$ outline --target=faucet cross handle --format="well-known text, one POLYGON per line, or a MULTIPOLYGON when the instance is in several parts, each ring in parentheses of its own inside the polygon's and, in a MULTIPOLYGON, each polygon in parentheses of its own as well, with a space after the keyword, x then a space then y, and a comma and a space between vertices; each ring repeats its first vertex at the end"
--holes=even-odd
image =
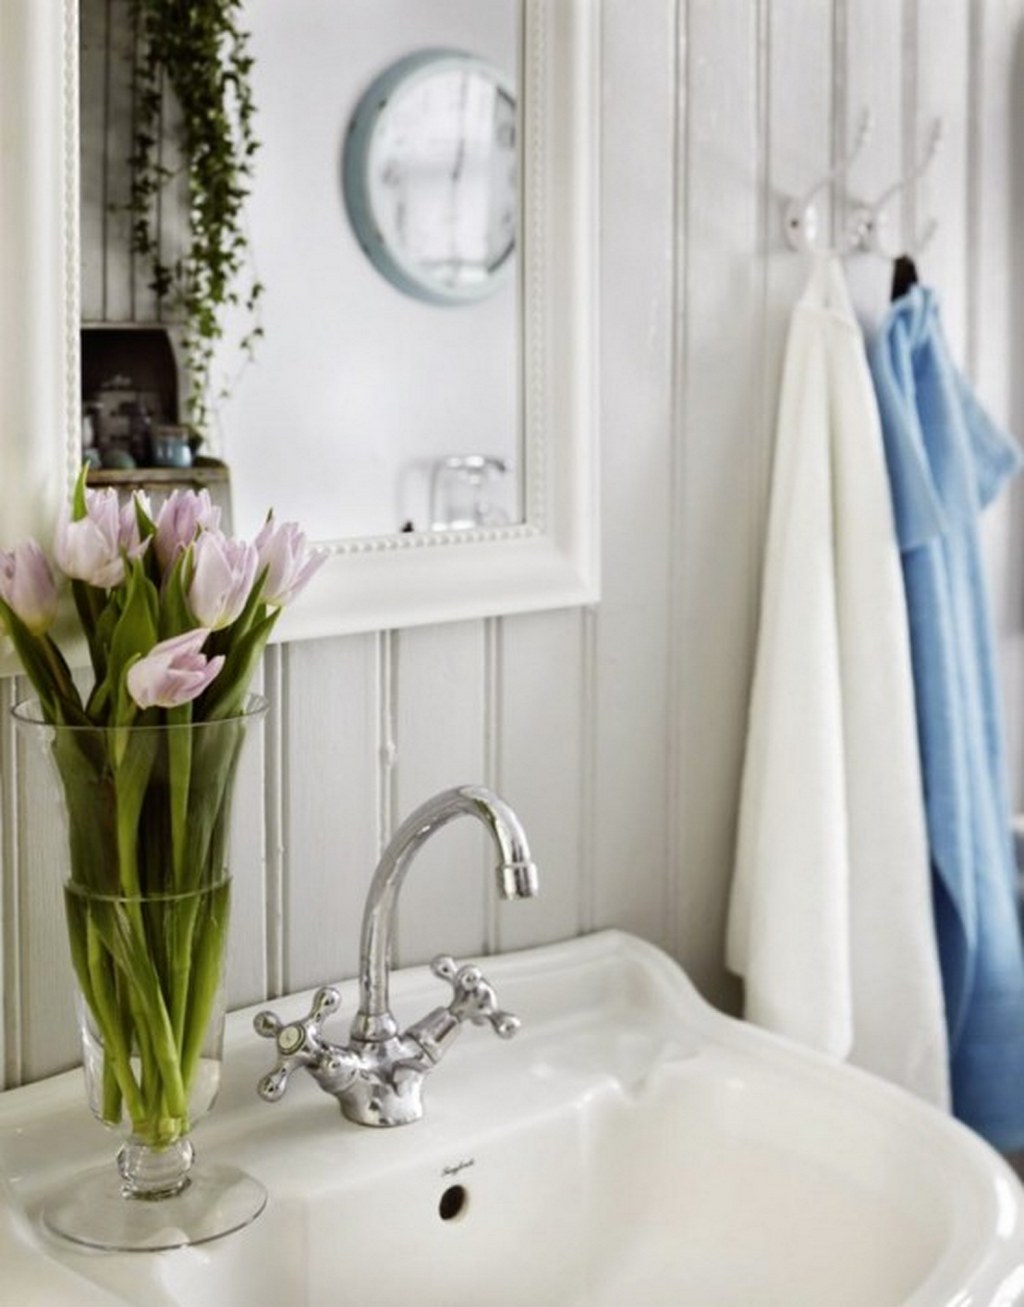
POLYGON ((458 965, 450 955, 440 955, 431 962, 431 970, 434 975, 449 982, 453 990, 453 997, 446 1010, 459 1021, 468 1021, 476 1025, 489 1024, 501 1038, 512 1038, 521 1026, 520 1018, 498 1007, 495 991, 476 964, 458 965))
POLYGON ((275 1039, 279 1059, 272 1070, 260 1079, 257 1086, 257 1093, 267 1101, 277 1101, 283 1096, 291 1073, 299 1067, 321 1068, 329 1058, 331 1050, 322 1038, 321 1028, 324 1018, 340 1007, 340 995, 336 989, 323 987, 316 991, 309 1014, 297 1021, 284 1025, 276 1014, 268 1010, 260 1011, 253 1020, 254 1029, 262 1037, 275 1039))

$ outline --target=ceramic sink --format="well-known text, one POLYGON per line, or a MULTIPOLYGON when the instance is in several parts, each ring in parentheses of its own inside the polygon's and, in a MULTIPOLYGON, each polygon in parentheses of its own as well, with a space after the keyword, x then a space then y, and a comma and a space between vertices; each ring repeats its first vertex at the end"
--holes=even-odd
MULTIPOLYGON (((1009 1167, 971 1132, 874 1077, 838 1066, 713 1011, 666 954, 626 934, 605 932, 568 943, 490 958, 485 969, 503 1003, 524 1021, 517 1039, 502 1042, 477 1029, 467 1030, 427 1083, 425 1120, 387 1131, 351 1125, 306 1076, 296 1076, 280 1104, 263 1103, 253 1087, 268 1067, 269 1046, 252 1033, 252 1010, 229 1017, 222 1098, 194 1134, 200 1160, 231 1160, 258 1177, 271 1194, 266 1211, 246 1230, 198 1247, 158 1253, 89 1253, 46 1234, 37 1216, 43 1195, 112 1155, 112 1139, 88 1117, 78 1072, 0 1095, 0 1250, 5 1302, 33 1304, 187 1304, 191 1307, 336 1307, 680 1307, 782 1307, 1008 1307, 1024 1300, 1024 1192, 1009 1167)), ((393 976, 392 1001, 399 1020, 413 1021, 441 999, 441 984, 424 968, 393 976)), ((306 1013, 311 995, 299 993, 273 1005, 286 1022, 306 1013)), ((355 1007, 355 986, 346 984, 334 1034, 342 1035, 355 1007)))

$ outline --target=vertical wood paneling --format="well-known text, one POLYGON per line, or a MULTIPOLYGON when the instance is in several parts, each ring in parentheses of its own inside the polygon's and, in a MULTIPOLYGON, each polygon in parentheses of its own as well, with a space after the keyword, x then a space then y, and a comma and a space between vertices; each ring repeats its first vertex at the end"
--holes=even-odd
MULTIPOLYGON (((766 111, 768 116, 766 174, 769 209, 768 248, 762 253, 766 261, 766 297, 763 343, 765 362, 763 397, 772 427, 766 449, 773 449, 773 426, 788 322, 794 304, 804 288, 809 271, 806 259, 791 252, 783 237, 784 202, 793 196, 802 196, 828 173, 834 162, 833 12, 830 4, 809 5, 803 0, 767 0, 766 111)), ((819 243, 827 244, 833 231, 832 193, 827 187, 813 198, 818 217, 819 243)))
POLYGON ((100 321, 104 314, 104 235, 106 155, 104 144, 106 117, 107 35, 107 0, 81 0, 80 13, 80 197, 80 234, 81 248, 80 273, 81 313, 84 321, 100 321))
POLYGON ((130 254, 130 219, 126 209, 130 193, 130 172, 125 162, 131 154, 133 126, 131 65, 135 54, 133 27, 129 17, 129 0, 109 0, 110 10, 107 45, 108 53, 105 136, 106 140, 103 229, 105 240, 105 269, 104 320, 112 322, 129 322, 135 317, 133 260, 130 254))
POLYGON ((379 693, 377 637, 368 635, 306 642, 285 648, 281 695, 281 805, 283 814, 282 885, 283 980, 288 991, 355 974, 358 968, 358 932, 365 892, 378 854, 379 693))
MULTIPOLYGON (((172 267, 187 254, 189 242, 189 185, 187 163, 177 142, 181 139, 182 112, 176 98, 165 85, 162 103, 163 128, 160 163, 170 174, 159 199, 158 226, 160 257, 165 266, 172 267)), ((136 295, 144 294, 147 298, 138 309, 140 318, 167 321, 181 321, 181 307, 159 300, 146 284, 150 274, 143 268, 136 267, 136 295)))
MULTIPOLYGON (((136 255, 129 257, 129 270, 131 297, 131 317, 134 322, 153 322, 159 320, 160 308, 157 296, 151 287, 152 274, 146 260, 136 255)), ((164 213, 170 214, 176 208, 177 195, 172 203, 166 197, 173 193, 169 185, 152 198, 148 209, 149 221, 162 257, 163 253, 162 231, 164 213)), ((157 166, 170 165, 181 161, 176 159, 168 141, 171 123, 162 121, 159 128, 161 134, 156 150, 157 166)), ((131 88, 134 100, 137 91, 136 80, 141 70, 145 52, 144 44, 136 38, 133 51, 133 66, 131 70, 131 88)), ((131 171, 125 159, 121 164, 122 175, 131 179, 131 171)))
POLYGON ((262 671, 263 691, 268 700, 268 709, 262 742, 265 754, 264 793, 264 881, 266 929, 265 942, 265 973, 268 994, 279 995, 286 990, 285 959, 285 837, 286 823, 284 773, 285 743, 287 739, 285 677, 286 649, 274 645, 265 652, 262 671))
MULTIPOLYGON (((900 5, 888 0, 855 0, 846 6, 841 56, 845 65, 845 111, 841 116, 845 127, 836 147, 850 148, 861 114, 866 108, 872 112, 874 126, 868 143, 848 170, 845 192, 847 202, 841 206, 844 233, 852 209, 858 204, 872 204, 904 174, 903 139, 903 13, 900 5)), ((873 253, 853 253, 846 263, 853 306, 869 332, 881 319, 889 303, 892 273, 891 263, 873 253)), ((901 194, 884 210, 886 248, 897 249, 902 245, 903 209, 901 194)))
POLYGON ((1013 209, 1014 138, 1008 142, 1004 124, 1015 122, 1014 72, 1019 62, 1018 43, 1007 39, 1007 24, 1013 16, 1019 27, 1024 19, 1024 4, 1019 0, 985 0, 972 6, 968 182, 968 231, 967 268, 969 285, 966 364, 992 415, 1003 424, 1011 421, 1011 379, 1017 370, 1014 359, 1004 346, 1011 336, 1014 289, 1011 275, 1017 238, 1013 209))
POLYGON ((671 539, 674 263, 676 71, 676 6, 668 0, 646 5, 641 23, 630 0, 606 0, 603 11, 605 103, 616 107, 602 119, 601 229, 602 339, 600 358, 600 418, 602 437, 602 602, 596 618, 597 681, 593 705, 595 734, 593 908, 595 925, 618 924, 663 942, 668 942, 668 828, 665 774, 669 735, 669 559, 678 542, 671 539))
MULTIPOLYGON (((770 262, 802 263, 795 255, 780 255, 781 217, 766 213, 763 194, 765 86, 763 14, 756 3, 729 6, 727 15, 713 0, 697 0, 688 6, 686 78, 685 229, 683 304, 685 331, 679 366, 682 382, 681 425, 685 432, 678 549, 679 631, 676 651, 679 711, 680 793, 669 798, 678 807, 680 830, 678 945, 696 983, 711 993, 722 989, 721 942, 733 850, 735 810, 741 769, 763 510, 766 449, 770 448, 772 399, 765 408, 763 378, 765 240, 771 240, 770 262)), ((806 162, 788 174, 791 189, 805 188, 814 166, 806 162)), ((781 210, 780 191, 772 192, 773 208, 781 210)))
POLYGON ((19 980, 17 879, 13 873, 16 861, 16 816, 17 788, 15 754, 10 710, 14 701, 16 683, 13 677, 0 680, 0 1089, 17 1083, 19 1066, 18 1019, 19 980))
MULTIPOLYGON (((402 631, 395 639, 393 724, 396 749, 392 817, 395 828, 421 803, 443 789, 486 779, 485 626, 480 621, 402 631)), ((496 860, 491 839, 474 819, 458 818, 433 836, 417 854, 400 899, 396 953, 401 965, 424 962, 441 952, 470 957, 485 951, 495 896, 493 869, 496 860)))
POLYGON ((584 623, 580 612, 556 612, 505 619, 501 624, 498 733, 499 755, 494 782, 524 822, 540 875, 540 897, 500 909, 496 945, 499 951, 573 936, 580 927, 585 809, 582 792, 588 760, 584 753, 585 715, 589 713, 584 646, 584 623))
MULTIPOLYGON (((994 2, 985 9, 991 13, 991 34, 986 45, 1002 44, 1009 66, 1009 122, 1016 125, 1009 133, 1004 122, 999 125, 997 138, 989 144, 990 151, 997 151, 1001 139, 1006 160, 1011 241, 1007 257, 1005 293, 1010 305, 1007 337, 995 346, 1006 356, 1009 367, 1008 420, 1017 437, 1024 440, 1024 369, 1019 364, 1024 355, 1024 244, 1019 237, 1024 218, 1024 153, 1019 146, 1020 123, 1024 122, 1024 17, 1016 0, 1008 5, 994 2)), ((1014 506, 1013 529, 1007 548, 1015 566, 1007 569, 1006 594, 1003 601, 1006 625, 1001 633, 1004 679, 1014 694, 1007 693, 1005 702, 1009 717, 1010 753, 1016 808, 1024 811, 1024 611, 1024 579, 1021 575, 1024 552, 1024 487, 1018 480, 1011 493, 1014 506)), ((997 277, 1000 271, 993 261, 991 275, 997 277)))
MULTIPOLYGON (((1005 123, 1019 122, 1021 89, 1014 84, 1020 73, 1024 4, 1019 0, 986 0, 971 7, 972 49, 969 155, 967 365, 982 400, 995 419, 1023 437, 1024 427, 1013 410, 1013 383, 1020 370, 1014 335, 1014 312, 1021 295, 1019 238, 1020 200, 1020 151, 1006 138, 1005 123)), ((1019 478, 984 515, 984 540, 999 655, 1012 797, 1016 809, 1024 808, 1024 565, 1024 487, 1019 478)))
POLYGON ((907 199, 919 234, 933 217, 938 223, 935 235, 922 257, 919 271, 940 293, 944 328, 955 359, 964 362, 967 342, 967 154, 970 29, 971 0, 919 0, 916 33, 916 122, 914 128, 917 158, 925 151, 935 119, 941 118, 943 125, 942 145, 931 167, 907 199))
POLYGON ((16 878, 17 882, 20 1041, 18 1075, 28 1082, 79 1061, 77 1026, 73 1000, 75 987, 64 923, 62 883, 67 874, 66 840, 61 823, 55 819, 61 801, 47 757, 38 740, 16 734, 15 748, 18 783, 16 878))
MULTIPOLYGON (((231 919, 225 993, 230 1007, 243 1006, 263 999, 268 994, 266 863, 266 798, 264 778, 268 775, 266 722, 261 722, 250 727, 239 765, 234 793, 230 840, 231 902, 231 919)), ((253 679, 253 693, 263 693, 263 675, 253 679)))
MULTIPOLYGON (((130 253, 128 239, 130 220, 125 208, 130 194, 135 69, 140 58, 130 17, 130 0, 80 0, 81 311, 84 322, 155 322, 167 315, 150 286, 151 274, 147 264, 130 253)), ((170 266, 184 252, 187 236, 188 191, 187 174, 175 143, 180 113, 173 95, 164 91, 163 138, 159 144, 158 163, 171 174, 159 197, 154 198, 151 213, 162 260, 170 266)))

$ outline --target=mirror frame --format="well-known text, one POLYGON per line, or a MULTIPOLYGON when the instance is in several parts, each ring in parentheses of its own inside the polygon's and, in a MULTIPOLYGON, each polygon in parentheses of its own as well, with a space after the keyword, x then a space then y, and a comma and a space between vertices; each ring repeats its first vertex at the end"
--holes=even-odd
MULTIPOLYGON (((521 220, 517 256, 522 312, 520 374, 524 523, 496 529, 319 541, 330 557, 300 601, 282 614, 274 638, 285 641, 594 603, 599 595, 599 482, 595 390, 597 347, 596 291, 599 86, 598 6, 591 0, 524 0, 520 92, 523 150, 521 220)), ((0 322, 4 347, 0 354, 0 547, 33 533, 48 546, 57 509, 75 479, 80 456, 78 0, 4 0, 4 21, 0 36, 0 115, 5 123, 6 152, 0 156, 0 322)), ((0 672, 18 670, 8 651, 0 672)))

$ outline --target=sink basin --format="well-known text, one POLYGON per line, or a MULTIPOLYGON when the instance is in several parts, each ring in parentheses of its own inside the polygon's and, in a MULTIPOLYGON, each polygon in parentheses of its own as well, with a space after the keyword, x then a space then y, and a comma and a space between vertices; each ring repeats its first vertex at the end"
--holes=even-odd
MULTIPOLYGON (((509 1043, 469 1029, 428 1082, 423 1122, 386 1131, 353 1126, 307 1076, 296 1076, 281 1104, 261 1103, 253 1087, 268 1065, 268 1046, 251 1032, 252 1011, 229 1017, 223 1095, 194 1135, 200 1160, 231 1160, 262 1180, 271 1195, 266 1212, 248 1229, 199 1247, 159 1253, 95 1254, 48 1236, 37 1218, 42 1195, 112 1155, 111 1137, 88 1116, 78 1072, 0 1095, 0 1253, 6 1300, 23 1304, 134 1303, 222 1307, 348 1304, 360 1307, 680 1307, 842 1306, 1005 1307, 1024 1301, 1024 1191, 1004 1162, 971 1132, 874 1077, 829 1062, 711 1010, 668 956, 628 934, 605 932, 571 942, 488 959, 486 969, 504 1005, 524 1019, 521 1034, 509 1043)), ((419 967, 393 976, 392 1003, 399 1020, 412 1021, 440 1000, 443 986, 419 967)), ((305 1014, 311 995, 300 993, 273 1005, 286 1022, 305 1014)), ((346 984, 335 1031, 340 1036, 355 1007, 355 984, 346 984)))

